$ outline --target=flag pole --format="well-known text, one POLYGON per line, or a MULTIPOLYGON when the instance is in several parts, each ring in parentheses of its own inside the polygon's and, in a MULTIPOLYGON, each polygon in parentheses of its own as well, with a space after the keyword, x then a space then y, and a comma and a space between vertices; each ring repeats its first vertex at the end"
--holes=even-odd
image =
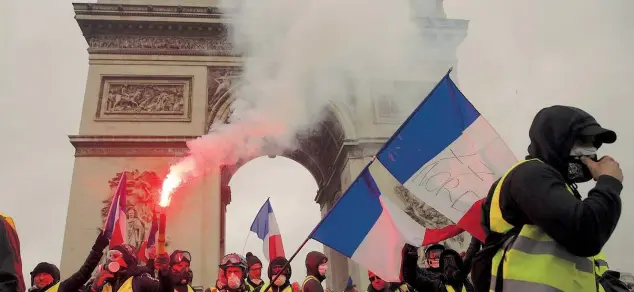
POLYGON ((250 229, 245 239, 244 246, 243 244, 242 254, 244 254, 244 250, 245 251, 248 240, 249 236, 250 237, 251 232, 250 229))

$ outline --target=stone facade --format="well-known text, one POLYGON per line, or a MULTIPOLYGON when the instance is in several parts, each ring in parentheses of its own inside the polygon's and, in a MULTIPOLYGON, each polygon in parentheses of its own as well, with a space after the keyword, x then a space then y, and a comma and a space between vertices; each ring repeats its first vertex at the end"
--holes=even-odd
MULTIPOLYGON (((95 3, 73 3, 76 19, 89 47, 89 68, 79 133, 69 137, 76 151, 61 266, 62 277, 67 277, 81 264, 103 221, 103 210, 110 200, 119 177, 125 171, 128 178, 128 239, 135 247, 149 230, 150 208, 154 203, 160 179, 166 175, 168 166, 187 153, 185 142, 205 134, 216 124, 230 121, 242 63, 240 57, 233 53, 222 16, 212 0, 100 0, 95 3)), ((300 150, 280 154, 297 161, 306 167, 314 177, 319 187, 316 199, 324 215, 407 115, 387 96, 374 95, 371 91, 366 93, 374 98, 357 98, 352 107, 335 103, 325 114, 325 118, 318 130, 299 136, 300 150)), ((232 174, 249 159, 234 165, 224 166, 185 186, 174 197, 168 211, 169 216, 167 230, 168 244, 189 250, 196 259, 192 267, 196 273, 194 285, 208 287, 214 286, 218 260, 224 251, 226 205, 231 202, 231 191, 228 184, 232 174)), ((434 5, 436 14, 419 16, 420 25, 426 29, 423 37, 441 44, 442 52, 429 52, 429 89, 455 61, 455 50, 446 50, 447 46, 455 48, 466 34, 467 21, 445 19, 441 0, 412 0, 434 5)), ((331 261, 327 285, 332 291, 343 291, 349 275, 361 290, 368 286, 367 271, 335 251, 324 248, 331 261)), ((410 214, 430 224, 446 224, 438 216, 402 191, 403 200, 413 206, 410 214)))

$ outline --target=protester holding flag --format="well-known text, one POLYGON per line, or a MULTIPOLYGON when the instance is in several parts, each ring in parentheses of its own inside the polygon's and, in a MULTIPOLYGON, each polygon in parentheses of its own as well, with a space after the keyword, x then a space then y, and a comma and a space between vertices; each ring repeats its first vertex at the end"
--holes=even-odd
POLYGON ((304 280, 301 288, 303 292, 323 292, 323 288, 321 283, 326 277, 326 273, 328 269, 328 259, 323 253, 316 251, 310 251, 306 257, 305 264, 307 271, 307 276, 304 280))
POLYGON ((616 132, 601 127, 594 117, 580 109, 567 106, 552 106, 540 110, 535 117, 529 131, 530 142, 527 158, 509 169, 491 188, 483 206, 483 223, 487 236, 484 247, 475 258, 472 267, 472 277, 478 291, 574 291, 597 291, 597 281, 607 269, 607 264, 601 250, 615 229, 621 214, 621 194, 623 174, 617 162, 607 155, 597 160, 597 150, 604 144, 616 142, 616 132), (582 200, 575 184, 596 180, 596 186, 589 191, 586 199, 582 200))
POLYGON ((171 282, 169 268, 169 256, 164 253, 157 256, 157 266, 159 267, 158 280, 152 277, 146 267, 138 266, 138 261, 134 248, 128 244, 124 244, 113 247, 108 251, 104 265, 104 269, 100 271, 96 277, 91 288, 91 292, 175 292, 171 282))
POLYGON ((31 285, 30 292, 34 292, 45 291, 49 292, 64 291, 78 291, 91 277, 93 271, 98 265, 101 258, 102 258, 104 249, 108 246, 109 240, 104 234, 100 232, 97 237, 86 260, 79 270, 66 279, 60 282, 60 272, 57 266, 46 262, 42 262, 37 265, 30 274, 31 276, 31 285))
MULTIPOLYGON (((438 245, 432 245, 426 249, 425 254, 426 267, 430 267, 423 269, 419 268, 418 263, 418 249, 412 245, 406 244, 403 250, 403 260, 401 273, 404 281, 417 291, 439 292, 444 290, 444 284, 447 280, 441 272, 440 274, 439 263, 434 257, 430 256, 433 250, 435 254, 439 249, 438 245), (434 268, 437 262, 438 266, 434 268)), ((437 256, 439 261, 440 252, 437 256)))
POLYGON ((20 244, 15 225, 11 217, 6 216, 0 213, 0 291, 12 291, 23 292, 26 290, 22 272, 22 264, 20 250, 20 244))
POLYGON ((250 291, 258 291, 266 283, 261 279, 262 263, 258 257, 254 255, 250 252, 247 252, 246 257, 248 273, 246 283, 250 291))
POLYGON ((267 273, 270 283, 263 286, 257 291, 261 292, 293 292, 293 288, 290 282, 290 279, 292 274, 292 270, 287 259, 283 257, 278 257, 271 260, 268 268, 267 273), (275 280, 275 276, 279 274, 276 279, 275 280))

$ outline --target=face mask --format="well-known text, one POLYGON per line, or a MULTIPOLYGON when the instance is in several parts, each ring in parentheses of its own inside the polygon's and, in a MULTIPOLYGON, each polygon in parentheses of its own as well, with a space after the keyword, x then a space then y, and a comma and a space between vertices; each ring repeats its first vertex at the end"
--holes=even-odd
POLYGON ((239 288, 241 284, 241 280, 234 274, 231 274, 228 278, 227 280, 229 288, 234 289, 235 289, 239 288))
POLYGON ((275 280, 274 284, 279 287, 280 286, 281 286, 286 283, 286 279, 287 280, 285 275, 281 275, 275 280))
POLYGON ((121 267, 119 263, 115 261, 108 261, 104 264, 103 268, 113 274, 118 272, 119 271, 121 267))
POLYGON ((176 285, 182 285, 187 284, 189 275, 189 271, 188 269, 184 269, 179 271, 171 270, 170 273, 170 280, 171 278, 173 284, 176 285))
POLYGON ((576 142, 570 152, 570 156, 568 161, 568 165, 567 176, 568 180, 574 183, 581 183, 589 181, 592 179, 592 175, 588 167, 581 161, 581 157, 585 156, 590 158, 596 161, 597 153, 597 148, 592 145, 584 145, 578 142, 576 142))
POLYGON ((325 276, 328 269, 328 265, 324 263, 324 264, 319 265, 318 269, 319 273, 321 276, 325 276))

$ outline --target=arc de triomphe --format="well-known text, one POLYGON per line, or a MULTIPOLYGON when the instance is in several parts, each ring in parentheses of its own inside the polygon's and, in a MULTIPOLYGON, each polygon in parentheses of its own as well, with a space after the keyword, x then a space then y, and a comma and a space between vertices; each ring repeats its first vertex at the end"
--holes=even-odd
MULTIPOLYGON (((73 3, 77 22, 88 44, 89 68, 79 133, 69 138, 76 151, 61 264, 62 277, 67 277, 82 264, 86 252, 93 242, 121 173, 125 168, 128 180, 128 241, 138 246, 150 228, 151 210, 160 184, 170 164, 186 153, 185 142, 205 134, 212 123, 226 123, 233 100, 231 82, 240 72, 240 57, 232 54, 222 16, 212 0, 101 0, 96 3, 73 3)), ((390 97, 378 97, 359 99, 354 109, 338 104, 332 104, 326 119, 312 136, 302 137, 301 149, 284 155, 302 164, 313 174, 320 188, 315 198, 324 215, 378 149, 402 122, 408 113, 396 112, 390 97)), ((231 176, 239 166, 226 166, 211 173, 182 191, 189 194, 174 199, 169 209, 168 244, 191 252, 193 257, 194 285, 208 287, 214 285, 219 258, 224 252, 225 208, 232 198, 228 183, 231 176)), ((434 15, 418 15, 426 38, 445 50, 428 58, 430 90, 445 71, 456 63, 455 49, 466 35, 468 21, 445 18, 441 0, 412 0, 426 11, 435 11, 434 15)), ((327 285, 333 291, 343 291, 349 275, 361 290, 368 285, 366 270, 334 251, 324 248, 331 261, 327 285)))

